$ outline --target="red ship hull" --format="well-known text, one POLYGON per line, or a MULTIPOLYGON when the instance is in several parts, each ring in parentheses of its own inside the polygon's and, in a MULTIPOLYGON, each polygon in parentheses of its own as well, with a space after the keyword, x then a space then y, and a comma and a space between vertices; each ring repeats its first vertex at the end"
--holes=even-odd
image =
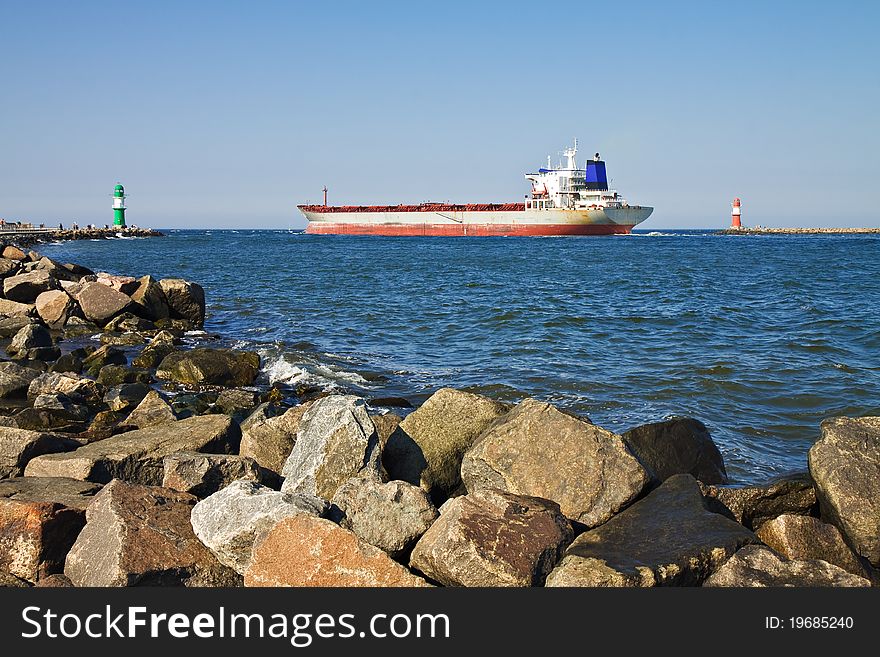
POLYGON ((370 224, 315 222, 310 222, 304 232, 311 234, 408 236, 564 236, 630 234, 632 226, 608 224, 477 224, 370 224))

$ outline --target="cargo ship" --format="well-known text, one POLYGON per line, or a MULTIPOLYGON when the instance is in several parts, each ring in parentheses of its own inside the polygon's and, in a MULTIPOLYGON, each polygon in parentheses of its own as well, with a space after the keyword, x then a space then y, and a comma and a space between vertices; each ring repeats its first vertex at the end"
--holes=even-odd
POLYGON ((414 236, 547 236, 627 234, 652 214, 652 207, 629 204, 617 191, 609 188, 605 163, 598 153, 581 168, 576 165, 577 139, 573 147, 562 152, 566 160, 555 167, 551 166, 549 156, 547 167, 524 175, 531 184, 531 191, 523 202, 476 204, 424 203, 414 205, 332 206, 327 204, 327 190, 325 186, 323 205, 301 205, 297 206, 309 222, 305 233, 328 234, 414 236))

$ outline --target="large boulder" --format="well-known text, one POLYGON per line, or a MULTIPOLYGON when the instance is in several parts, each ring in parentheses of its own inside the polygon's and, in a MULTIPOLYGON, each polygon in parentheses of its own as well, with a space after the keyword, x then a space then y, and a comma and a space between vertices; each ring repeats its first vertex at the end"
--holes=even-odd
POLYGON ((89 373, 94 376, 98 374, 102 368, 108 365, 118 365, 123 366, 127 364, 127 357, 123 351, 111 345, 103 345, 83 359, 83 366, 89 373))
POLYGON ((287 410, 280 416, 268 417, 244 423, 242 427, 242 437, 240 451, 240 455, 253 458, 263 467, 277 473, 281 472, 287 459, 291 452, 296 441, 296 436, 301 420, 307 409, 308 405, 300 405, 287 410))
POLYGON ((108 390, 103 399, 104 402, 111 411, 120 411, 132 409, 140 404, 147 395, 152 391, 150 387, 143 383, 126 383, 114 387, 108 390))
POLYGON ((245 574, 245 586, 340 587, 426 587, 426 582, 395 561, 383 551, 361 540, 353 533, 330 521, 304 513, 297 513, 276 524, 254 548, 252 561, 245 574))
MULTIPOLYGON (((6 300, 0 299, 0 338, 10 338, 20 331, 23 327, 29 324, 35 323, 35 320, 28 316, 27 313, 30 309, 30 306, 25 306, 28 310, 23 314, 7 316, 3 311, 3 302, 6 300)), ((16 304, 20 306, 25 304, 16 304)))
POLYGON ((856 575, 870 579, 872 575, 866 561, 855 554, 845 541, 837 528, 814 517, 797 515, 782 515, 761 525, 756 534, 760 540, 784 558, 791 560, 823 560, 856 575))
POLYGON ((163 279, 158 282, 167 301, 171 317, 185 319, 197 326, 203 325, 205 316, 205 297, 203 288, 199 285, 182 279, 163 279))
POLYGON ((622 434, 624 441, 641 462, 660 482, 676 474, 691 474, 700 481, 710 484, 725 484, 728 480, 722 456, 703 423, 691 418, 675 418, 663 421, 644 425, 632 429, 622 434))
POLYGON ((180 451, 194 451, 210 453, 235 453, 239 447, 240 433, 239 426, 226 415, 194 416, 188 419, 123 433, 85 445, 65 454, 39 456, 29 462, 25 472, 29 476, 63 476, 84 480, 105 483, 115 478, 146 485, 161 485, 164 474, 164 457, 180 451))
POLYGON ((36 299, 35 304, 36 310, 41 319, 51 328, 55 329, 59 329, 63 327, 71 313, 75 311, 76 307, 75 303, 65 291, 61 290, 50 290, 40 294, 36 299))
POLYGON ((465 455, 461 468, 462 479, 469 492, 485 488, 496 488, 517 494, 545 498, 558 503, 565 516, 590 528, 604 522, 635 499, 649 481, 649 475, 628 449, 620 436, 540 401, 527 399, 484 432, 465 455))
POLYGON ((355 477, 340 485, 331 502, 340 515, 340 524, 353 532, 364 541, 382 549, 395 557, 403 556, 428 529, 438 516, 436 509, 423 489, 410 483, 397 480, 383 483, 371 477, 355 477))
POLYGON ((61 478, 17 477, 0 481, 0 570, 34 583, 52 574, 61 572, 68 552, 85 523, 85 509, 102 486, 96 484, 61 478))
POLYGON ((13 245, 8 245, 3 247, 2 252, 2 258, 19 262, 28 260, 27 254, 21 249, 13 245))
POLYGON ((840 417, 823 421, 820 428, 822 437, 809 449, 808 460, 810 472, 814 480, 823 517, 827 518, 839 528, 857 552, 866 558, 875 566, 880 566, 880 466, 880 417, 867 417, 855 419, 840 417))
POLYGON ((138 287, 131 293, 131 298, 135 305, 133 309, 136 314, 153 321, 169 317, 169 308, 167 300, 159 282, 148 275, 137 280, 138 287))
POLYGON ((29 387, 32 381, 40 375, 40 371, 28 367, 24 367, 13 362, 5 361, 0 363, 0 398, 22 398, 26 396, 29 387))
POLYGON ((12 355, 27 355, 32 349, 44 348, 53 346, 53 340, 48 330, 43 326, 39 324, 28 324, 15 334, 7 347, 7 352, 12 355))
POLYGON ((15 275, 3 279, 3 290, 5 298, 11 301, 32 304, 41 293, 58 287, 58 282, 49 272, 42 270, 35 270, 30 272, 15 275))
POLYGON ((34 399, 42 394, 50 394, 61 393, 73 397, 78 396, 90 401, 100 401, 103 396, 103 388, 94 380, 73 374, 56 372, 48 372, 39 375, 31 382, 27 394, 29 398, 34 399))
POLYGON ((160 425, 168 422, 172 422, 178 419, 176 414, 171 406, 162 396, 159 392, 151 389, 147 394, 129 415, 126 420, 126 424, 142 429, 148 427, 160 425))
POLYGON ((582 534, 570 545, 560 563, 547 578, 547 586, 585 586, 646 587, 676 585, 698 585, 741 547, 757 540, 753 533, 734 521, 705 509, 697 481, 690 475, 673 475, 646 497, 601 525, 582 534))
POLYGON ((99 272, 96 276, 96 281, 100 283, 124 294, 130 296, 139 286, 137 280, 131 276, 123 276, 110 274, 106 272, 99 272))
POLYGON ((189 493, 201 498, 207 497, 237 480, 246 480, 266 484, 271 482, 269 475, 251 458, 225 454, 207 454, 183 451, 164 457, 163 487, 189 493))
POLYGON ((262 538, 264 534, 280 521, 295 514, 304 513, 320 516, 327 512, 327 501, 311 496, 278 492, 251 481, 236 481, 196 504, 192 511, 191 520, 195 534, 215 555, 220 562, 244 574, 251 562, 254 543, 262 538))
POLYGON ((475 394, 444 388, 433 394, 419 408, 404 419, 386 442, 383 453, 383 463, 391 479, 406 481, 421 486, 430 493, 435 504, 440 504, 462 484, 460 470, 463 455, 481 433, 493 422, 509 410, 509 406, 475 394))
POLYGON ((573 537, 573 529, 556 503, 539 498, 512 494, 490 489, 484 489, 451 500, 443 506, 441 517, 426 531, 413 550, 409 564, 431 579, 448 586, 493 586, 522 587, 543 585, 544 581, 573 537))
POLYGON ((738 486, 727 486, 700 484, 710 510, 724 514, 751 529, 755 530, 768 520, 784 514, 811 515, 818 510, 816 495, 812 479, 807 472, 783 475, 765 484, 738 486))
POLYGON ((0 257, 0 278, 4 278, 13 275, 19 269, 20 265, 18 261, 10 259, 4 257, 0 257))
POLYGON ((365 400, 349 395, 333 395, 320 399, 311 405, 302 417, 296 441, 281 473, 285 479, 282 488, 284 492, 302 493, 327 499, 331 499, 341 484, 364 470, 379 477, 377 434, 367 412, 365 400))
POLYGON ((247 412, 253 409, 256 405, 258 396, 255 391, 236 388, 229 388, 221 391, 215 403, 214 409, 232 416, 239 418, 245 417, 247 412))
POLYGON ((230 387, 251 386, 259 373, 260 357, 256 352, 227 349, 196 348, 188 351, 175 351, 166 356, 159 365, 156 374, 158 378, 191 385, 214 385, 230 387))
POLYGON ((145 347, 132 361, 133 366, 141 368, 154 368, 158 367, 165 357, 175 351, 175 347, 173 343, 167 342, 156 342, 155 339, 145 347))
POLYGON ((33 304, 22 303, 6 299, 0 298, 0 316, 11 318, 12 317, 24 317, 30 314, 34 308, 33 304))
POLYGON ((219 563, 214 556, 194 535, 190 522, 190 514, 197 500, 194 496, 162 488, 130 484, 114 479, 98 493, 86 512, 86 524, 67 556, 64 573, 75 585, 96 587, 145 585, 234 586, 239 584, 241 578, 233 570, 219 563))
POLYGON ((107 285, 97 282, 88 282, 83 285, 76 297, 86 318, 102 326, 115 316, 130 309, 132 305, 132 299, 125 294, 107 285))
POLYGON ((27 465, 32 459, 46 454, 69 451, 78 447, 79 443, 67 437, 56 434, 10 427, 0 426, 0 479, 8 477, 17 477, 23 474, 27 465))
POLYGON ((868 580, 850 573, 837 566, 821 560, 784 560, 764 546, 750 545, 741 549, 704 582, 704 586, 711 587, 866 587, 871 585, 868 580))

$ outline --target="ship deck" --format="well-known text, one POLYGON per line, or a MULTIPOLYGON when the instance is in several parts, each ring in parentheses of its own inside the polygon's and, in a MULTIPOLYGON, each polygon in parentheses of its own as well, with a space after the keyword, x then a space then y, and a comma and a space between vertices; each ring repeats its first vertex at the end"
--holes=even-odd
POLYGON ((500 204, 496 203, 478 204, 458 204, 424 203, 416 205, 388 205, 366 206, 336 206, 314 205, 301 205, 297 206, 300 210, 322 213, 352 213, 375 212, 458 212, 495 211, 500 212, 525 211, 525 203, 510 203, 500 204))

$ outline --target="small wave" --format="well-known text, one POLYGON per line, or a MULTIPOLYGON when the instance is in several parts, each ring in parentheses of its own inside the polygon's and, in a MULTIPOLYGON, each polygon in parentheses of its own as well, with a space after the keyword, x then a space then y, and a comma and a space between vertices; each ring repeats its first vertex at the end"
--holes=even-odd
POLYGON ((269 363, 264 369, 269 381, 270 385, 277 383, 292 384, 299 383, 309 378, 309 374, 306 370, 287 361, 283 356, 279 356, 269 363))

